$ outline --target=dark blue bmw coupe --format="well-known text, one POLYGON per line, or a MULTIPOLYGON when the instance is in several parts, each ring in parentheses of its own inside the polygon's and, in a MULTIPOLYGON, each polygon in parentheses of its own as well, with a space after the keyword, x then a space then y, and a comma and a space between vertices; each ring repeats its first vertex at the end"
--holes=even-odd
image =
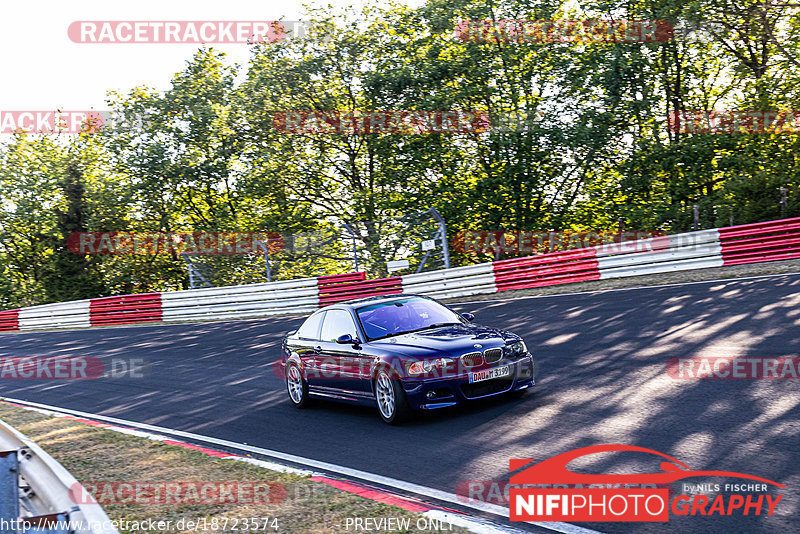
POLYGON ((452 406, 465 401, 503 394, 520 394, 534 384, 534 361, 523 340, 513 333, 473 324, 471 314, 459 314, 432 298, 415 295, 398 295, 389 297, 374 297, 330 305, 314 313, 295 331, 289 332, 283 340, 281 361, 291 402, 298 408, 306 407, 313 396, 341 401, 376 406, 382 419, 391 424, 404 420, 415 410, 428 410, 452 406))

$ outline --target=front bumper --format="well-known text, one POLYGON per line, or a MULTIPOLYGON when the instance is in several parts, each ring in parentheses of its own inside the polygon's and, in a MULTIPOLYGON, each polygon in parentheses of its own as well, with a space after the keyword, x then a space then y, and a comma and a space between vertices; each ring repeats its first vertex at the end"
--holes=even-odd
POLYGON ((503 360, 489 367, 482 367, 481 369, 510 366, 510 375, 469 384, 469 373, 464 373, 451 377, 416 379, 403 379, 403 386, 410 406, 415 409, 422 410, 429 410, 453 406, 467 401, 499 395, 532 387, 535 383, 533 358, 529 353, 519 358, 512 360, 503 360))

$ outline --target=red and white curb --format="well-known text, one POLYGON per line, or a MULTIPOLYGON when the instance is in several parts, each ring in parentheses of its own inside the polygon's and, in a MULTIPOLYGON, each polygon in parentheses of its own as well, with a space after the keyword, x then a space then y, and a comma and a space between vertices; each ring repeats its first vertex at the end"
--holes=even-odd
MULTIPOLYGON (((329 472, 353 473, 361 480, 369 480, 440 500, 464 506, 504 517, 508 517, 508 509, 487 503, 467 504, 458 502, 456 495, 377 475, 252 446, 160 427, 93 414, 17 399, 3 398, 0 402, 6 404, 50 416, 62 418, 120 433, 144 438, 195 451, 217 458, 245 462, 268 470, 305 477, 309 479, 364 498, 420 514, 430 519, 460 527, 479 534, 507 534, 524 532, 518 529, 489 522, 460 511, 433 505, 423 501, 395 494, 347 479, 333 478, 323 473, 230 453, 171 438, 155 432, 161 432, 238 449, 247 450, 314 467, 324 468, 329 472)), ((597 532, 570 524, 569 523, 531 523, 548 530, 568 534, 598 534, 597 532)))

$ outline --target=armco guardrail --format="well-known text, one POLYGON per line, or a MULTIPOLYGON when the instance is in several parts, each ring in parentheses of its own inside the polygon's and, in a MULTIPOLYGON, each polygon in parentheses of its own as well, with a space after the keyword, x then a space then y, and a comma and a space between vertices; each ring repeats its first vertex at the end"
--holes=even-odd
POLYGON ((90 299, 90 321, 93 326, 100 325, 127 324, 141 322, 153 322, 162 320, 162 305, 160 292, 143 294, 118 296, 90 299))
POLYGON ((20 330, 32 330, 44 328, 82 328, 91 326, 90 317, 90 300, 83 300, 21 308, 18 313, 20 330))
POLYGON ((14 309, 0 312, 0 331, 18 330, 19 326, 19 309, 14 309))
POLYGON ((474 265, 403 276, 402 281, 403 293, 425 294, 437 298, 454 298, 471 295, 496 293, 497 289, 492 262, 474 265))
POLYGON ((595 248, 583 249, 545 254, 538 256, 497 261, 493 263, 496 284, 499 291, 530 288, 551 285, 600 279, 595 248))
POLYGON ((730 265, 800 258, 800 218, 791 219, 752 224, 719 229, 719 239, 721 246, 721 252, 725 265, 730 265))
POLYGON ((320 306, 362 297, 397 294, 403 293, 402 281, 401 277, 394 277, 370 280, 365 280, 365 273, 361 272, 341 275, 324 276, 318 278, 318 297, 320 306))
MULTIPOLYGON (((21 518, 29 525, 39 525, 25 530, 39 533, 118 534, 117 530, 99 504, 76 504, 69 491, 78 487, 78 481, 63 467, 31 440, 0 419, 0 519, 9 525, 21 518), (65 528, 68 521, 70 529, 65 528)), ((8 532, 21 532, 25 529, 3 528, 8 532)))
POLYGON ((259 284, 110 297, 32 307, 0 312, 0 331, 70 328, 155 322, 240 319, 282 314, 307 314, 322 306, 341 301, 370 296, 415 293, 440 298, 451 298, 560 284, 761 262, 800 258, 800 218, 795 218, 609 244, 586 248, 389 278, 367 280, 363 272, 259 284))
POLYGON ((599 279, 604 279, 661 273, 665 272, 723 266, 723 262, 720 254, 719 235, 716 229, 696 232, 651 238, 628 243, 602 245, 595 248, 598 263, 599 279))
POLYGON ((233 319, 281 314, 302 313, 309 313, 319 308, 318 289, 318 282, 316 278, 304 279, 237 286, 230 286, 161 293, 162 316, 164 321, 210 320, 233 319))

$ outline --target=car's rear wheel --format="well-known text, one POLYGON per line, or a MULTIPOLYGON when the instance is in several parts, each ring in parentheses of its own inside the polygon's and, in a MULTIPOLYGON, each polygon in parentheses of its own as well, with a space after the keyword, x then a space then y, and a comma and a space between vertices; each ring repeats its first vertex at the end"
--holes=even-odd
POLYGON ((389 424, 397 424, 407 419, 411 413, 405 393, 399 380, 393 377, 388 370, 382 369, 378 371, 375 380, 375 394, 379 413, 383 421, 389 424))
POLYGON ((286 381, 288 394, 293 405, 298 408, 305 408, 309 403, 308 384, 304 379, 298 365, 291 363, 286 366, 286 381))

